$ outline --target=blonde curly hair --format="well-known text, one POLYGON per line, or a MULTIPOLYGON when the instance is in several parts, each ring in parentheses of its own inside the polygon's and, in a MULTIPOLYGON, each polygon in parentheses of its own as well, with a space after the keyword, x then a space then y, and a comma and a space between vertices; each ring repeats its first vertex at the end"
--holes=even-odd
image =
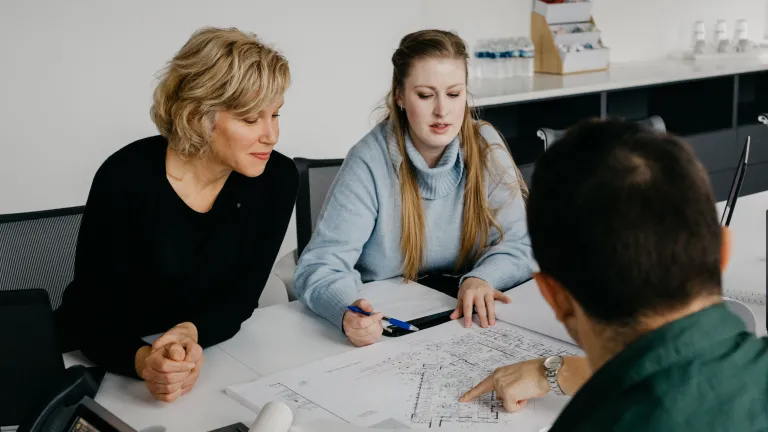
POLYGON ((211 152, 210 137, 217 112, 224 110, 239 119, 258 112, 268 105, 276 102, 284 94, 290 83, 290 73, 287 60, 277 51, 261 42, 255 34, 243 32, 235 28, 226 29, 208 27, 197 30, 162 71, 159 83, 154 91, 151 117, 161 135, 167 139, 170 147, 183 157, 204 156, 211 152))

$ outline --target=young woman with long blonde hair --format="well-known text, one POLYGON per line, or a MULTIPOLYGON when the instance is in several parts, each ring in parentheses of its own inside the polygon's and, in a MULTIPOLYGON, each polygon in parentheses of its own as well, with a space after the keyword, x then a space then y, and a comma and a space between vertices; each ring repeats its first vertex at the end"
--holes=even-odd
POLYGON ((527 190, 502 139, 492 126, 474 119, 467 102, 467 49, 462 39, 453 33, 437 30, 425 30, 405 35, 392 58, 394 71, 390 93, 387 100, 388 116, 350 150, 330 191, 312 239, 301 256, 295 277, 295 288, 300 299, 311 309, 341 328, 354 344, 361 346, 375 342, 382 334, 381 314, 366 316, 346 310, 347 305, 354 304, 371 313, 374 306, 357 295, 363 283, 400 276, 413 281, 425 274, 437 272, 458 274, 458 304, 451 318, 456 319, 463 315, 465 326, 471 325, 472 308, 476 308, 482 328, 495 324, 494 302, 509 300, 500 290, 507 289, 531 277, 533 261, 527 230, 524 201, 527 190))

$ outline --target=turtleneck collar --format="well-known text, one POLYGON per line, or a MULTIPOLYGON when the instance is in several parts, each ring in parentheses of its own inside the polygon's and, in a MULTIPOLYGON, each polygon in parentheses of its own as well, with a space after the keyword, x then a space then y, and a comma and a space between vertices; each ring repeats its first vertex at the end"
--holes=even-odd
MULTIPOLYGON (((458 134, 446 147, 440 159, 434 168, 430 168, 425 160, 415 147, 409 133, 406 133, 405 138, 406 155, 416 169, 419 188, 423 198, 432 200, 441 198, 452 192, 459 184, 463 175, 463 155, 459 143, 458 134)), ((399 169, 403 159, 399 151, 397 141, 390 127, 387 128, 389 151, 395 170, 399 174, 399 169)))

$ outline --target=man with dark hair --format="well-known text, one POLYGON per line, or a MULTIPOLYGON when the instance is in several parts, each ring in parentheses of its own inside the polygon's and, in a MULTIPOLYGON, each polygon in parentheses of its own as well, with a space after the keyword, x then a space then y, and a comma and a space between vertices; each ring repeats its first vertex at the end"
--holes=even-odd
POLYGON ((718 225, 713 194, 706 173, 688 145, 673 136, 646 130, 633 123, 617 121, 589 121, 573 127, 539 159, 533 177, 528 205, 528 222, 533 251, 541 272, 534 275, 541 292, 571 336, 585 350, 586 358, 575 357, 538 359, 501 368, 461 398, 464 403, 494 389, 510 412, 524 407, 527 400, 551 392, 574 395, 550 431, 720 430, 745 431, 768 430, 768 340, 747 332, 741 320, 727 309, 722 299, 721 274, 730 253, 730 232, 718 225))

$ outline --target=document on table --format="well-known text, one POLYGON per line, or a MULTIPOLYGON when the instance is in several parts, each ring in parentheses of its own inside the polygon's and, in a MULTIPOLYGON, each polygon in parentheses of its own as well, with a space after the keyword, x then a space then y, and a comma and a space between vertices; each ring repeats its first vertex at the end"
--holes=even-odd
POLYGON ((550 337, 573 344, 576 344, 564 327, 557 319, 553 311, 541 294, 539 288, 534 279, 531 280, 504 293, 512 300, 509 304, 496 303, 496 318, 507 322, 550 337))
POLYGON ((457 304, 456 299, 438 291, 415 282, 405 283, 401 277, 391 279, 366 283, 360 293, 360 297, 370 301, 375 311, 384 313, 386 315, 403 321, 407 321, 455 309, 457 304))
POLYGON ((252 382, 227 388, 227 394, 256 412, 270 400, 281 400, 290 406, 294 414, 294 423, 303 425, 337 422, 383 430, 424 429, 491 431, 538 431, 550 425, 570 398, 551 394, 543 398, 530 401, 526 408, 516 413, 507 413, 492 392, 471 403, 458 403, 459 397, 498 367, 525 360, 552 355, 580 355, 581 351, 574 346, 502 321, 490 328, 465 328, 458 322, 452 321, 447 323, 398 338, 385 340, 370 346, 266 377, 252 382))

